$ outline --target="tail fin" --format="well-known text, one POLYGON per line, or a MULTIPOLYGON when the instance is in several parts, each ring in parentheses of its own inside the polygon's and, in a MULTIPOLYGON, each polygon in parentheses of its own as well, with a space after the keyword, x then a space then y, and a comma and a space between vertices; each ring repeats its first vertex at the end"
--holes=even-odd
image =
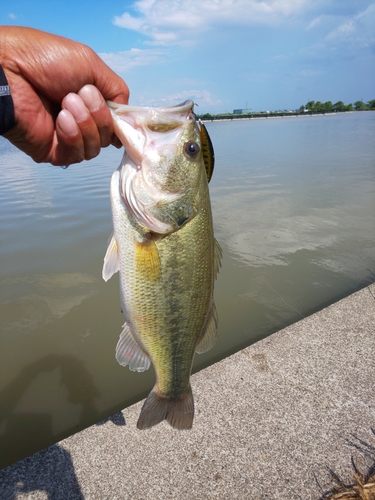
POLYGON ((151 391, 142 408, 137 424, 137 428, 141 430, 149 428, 165 420, 174 428, 179 429, 191 429, 194 415, 194 402, 191 387, 189 386, 188 392, 182 395, 177 399, 171 399, 158 395, 155 388, 151 391))

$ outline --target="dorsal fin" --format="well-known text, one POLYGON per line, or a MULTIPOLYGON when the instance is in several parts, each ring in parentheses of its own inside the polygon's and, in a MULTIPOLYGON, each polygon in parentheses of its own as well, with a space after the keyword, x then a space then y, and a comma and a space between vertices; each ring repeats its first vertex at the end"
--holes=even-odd
POLYGON ((214 151, 212 143, 206 128, 203 123, 199 120, 200 126, 200 136, 202 153, 203 155, 206 172, 208 183, 212 176, 214 168, 214 164, 215 160, 214 151))
POLYGON ((215 344, 217 340, 217 334, 218 318, 216 308, 214 303, 213 303, 210 311, 208 317, 208 319, 205 326, 205 330, 196 348, 195 352, 199 354, 205 353, 211 349, 215 344))
POLYGON ((214 279, 218 278, 217 277, 217 275, 221 266, 222 252, 222 250, 216 238, 214 238, 214 279))

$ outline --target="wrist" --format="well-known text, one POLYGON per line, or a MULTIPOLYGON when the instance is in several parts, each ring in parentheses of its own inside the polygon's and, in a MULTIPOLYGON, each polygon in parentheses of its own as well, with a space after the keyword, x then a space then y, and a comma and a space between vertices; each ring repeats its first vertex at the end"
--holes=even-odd
POLYGON ((16 123, 15 119, 14 106, 10 88, 4 72, 2 67, 0 64, 0 135, 4 134, 14 127, 16 123))

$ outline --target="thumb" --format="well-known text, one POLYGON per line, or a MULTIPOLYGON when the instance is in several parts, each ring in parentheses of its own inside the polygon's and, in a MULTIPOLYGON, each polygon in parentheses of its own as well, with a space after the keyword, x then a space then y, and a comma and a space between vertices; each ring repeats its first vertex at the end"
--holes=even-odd
POLYGON ((109 100, 121 104, 127 104, 129 99, 129 88, 123 79, 119 76, 94 52, 94 56, 97 60, 93 65, 93 83, 101 93, 105 100, 109 100))

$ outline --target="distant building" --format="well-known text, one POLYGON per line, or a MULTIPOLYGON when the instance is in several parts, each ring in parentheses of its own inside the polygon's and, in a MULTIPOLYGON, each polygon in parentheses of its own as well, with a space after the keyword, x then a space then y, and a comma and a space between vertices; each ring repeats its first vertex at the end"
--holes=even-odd
POLYGON ((250 109, 234 109, 233 112, 233 114, 251 114, 252 112, 252 110, 250 109))

